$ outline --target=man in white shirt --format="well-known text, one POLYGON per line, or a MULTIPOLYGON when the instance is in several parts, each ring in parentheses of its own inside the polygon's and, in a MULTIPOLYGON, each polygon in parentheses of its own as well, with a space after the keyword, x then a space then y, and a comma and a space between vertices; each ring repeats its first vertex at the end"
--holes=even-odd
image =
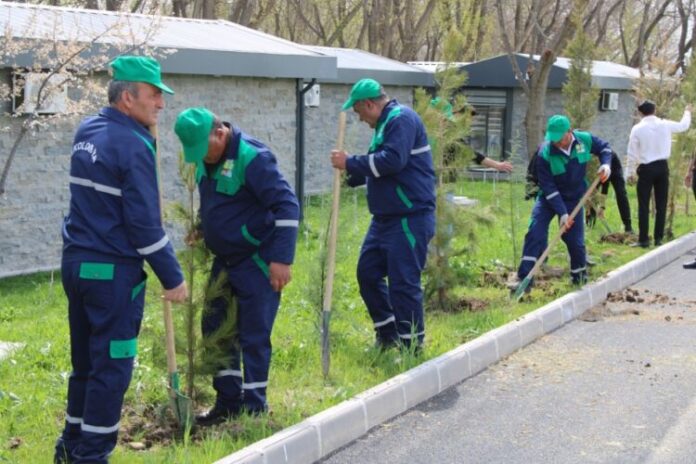
POLYGON ((654 188, 656 211, 654 229, 654 240, 655 246, 659 246, 663 240, 669 184, 669 170, 667 161, 671 153, 671 134, 686 131, 689 127, 691 120, 691 105, 687 105, 682 118, 679 122, 658 118, 655 114, 656 107, 653 102, 646 100, 638 106, 638 110, 642 117, 641 121, 633 126, 630 134, 627 152, 626 176, 630 184, 635 180, 634 169, 638 176, 637 189, 639 216, 639 241, 634 245, 646 248, 650 245, 648 233, 649 225, 649 203, 651 195, 654 188))

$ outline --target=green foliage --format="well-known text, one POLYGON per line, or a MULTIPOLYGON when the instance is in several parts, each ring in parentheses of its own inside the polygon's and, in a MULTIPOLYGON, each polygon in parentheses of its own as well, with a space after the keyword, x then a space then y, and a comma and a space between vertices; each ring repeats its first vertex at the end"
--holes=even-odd
MULTIPOLYGON (((597 112, 599 90, 592 85, 592 69, 595 47, 592 39, 585 32, 582 27, 578 27, 574 37, 566 49, 566 55, 571 59, 567 82, 563 84, 562 92, 564 103, 564 108, 570 119, 572 127, 586 130, 590 128, 597 112)), ((582 24, 582 16, 578 15, 574 20, 582 24)))
MULTIPOLYGON (((383 353, 370 348, 375 333, 358 291, 355 272, 360 246, 370 219, 363 192, 351 190, 342 194, 335 291, 335 306, 332 318, 332 368, 329 380, 321 376, 319 334, 316 328, 315 298, 305 292, 319 279, 314 266, 320 246, 316 230, 323 230, 331 199, 326 195, 309 198, 305 212, 306 233, 299 237, 292 283, 285 288, 272 336, 273 348, 268 394, 273 414, 257 418, 245 418, 208 430, 194 430, 188 440, 169 435, 150 420, 139 434, 132 434, 132 422, 125 414, 121 426, 132 435, 120 434, 121 442, 110 461, 115 464, 212 462, 355 395, 422 362, 430 360, 573 289, 565 277, 549 283, 548 289, 534 288, 530 301, 510 308, 507 289, 486 282, 485 276, 497 270, 499 261, 508 255, 501 245, 512 239, 520 244, 526 229, 520 226, 512 238, 506 222, 513 220, 526 225, 532 202, 517 202, 510 219, 507 212, 501 213, 510 187, 521 191, 521 185, 460 180, 448 186, 457 195, 465 194, 481 201, 476 212, 488 208, 495 226, 475 225, 477 243, 466 253, 451 259, 455 270, 472 277, 452 288, 453 298, 465 299, 474 296, 487 304, 487 310, 445 313, 426 306, 426 347, 419 358, 395 350, 383 353), (147 451, 131 451, 126 443, 131 440, 152 443, 147 451)), ((57 278, 48 273, 0 280, 2 307, 0 314, 0 340, 27 344, 0 363, 0 462, 39 463, 52 453, 53 439, 59 432, 63 420, 70 359, 66 300, 57 278)), ((160 287, 150 278, 140 339, 140 350, 125 401, 127 412, 155 410, 168 403, 163 346, 160 287)), ((587 248, 598 263, 591 271, 593 279, 644 253, 639 249, 600 243, 597 230, 586 233, 587 248)), ((696 228, 695 218, 676 214, 675 231, 680 235, 696 228)), ((550 256, 550 266, 567 266, 567 251, 561 247, 550 256)), ((214 395, 208 377, 198 392, 199 402, 214 395)), ((607 209, 607 220, 614 225, 621 224, 615 207, 607 209)), ((467 237, 455 236, 453 247, 466 247, 467 237)), ((635 189, 629 189, 630 201, 635 202, 635 189)), ((174 314, 183 313, 183 307, 175 307, 174 314)), ((606 204, 613 205, 615 199, 609 198, 606 204)))
MULTIPOLYGON (((459 91, 466 82, 466 76, 453 66, 447 65, 435 75, 439 85, 436 97, 432 99, 423 89, 416 91, 415 106, 424 122, 429 138, 437 180, 436 201, 436 232, 430 244, 430 251, 425 271, 425 292, 426 304, 432 309, 444 311, 454 311, 459 305, 456 297, 451 290, 467 276, 466 267, 461 268, 461 262, 454 259, 470 252, 476 241, 475 225, 490 222, 487 212, 477 213, 457 207, 448 198, 446 182, 454 181, 466 164, 466 160, 470 157, 471 149, 464 143, 470 124, 470 117, 465 98, 459 91), (465 244, 459 246, 455 242, 455 237, 465 237, 465 244)), ((457 34, 448 36, 448 42, 445 46, 446 53, 451 53, 456 47, 457 34)))
MULTIPOLYGON (((692 193, 690 188, 683 189, 683 180, 689 165, 696 155, 696 130, 692 122, 691 128, 685 132, 677 134, 673 142, 670 160, 670 190, 668 200, 668 212, 665 231, 665 236, 671 239, 674 235, 674 225, 676 210, 677 193, 682 192, 685 196, 685 204, 687 205, 692 193)), ((680 93, 679 100, 672 105, 668 114, 669 119, 680 120, 683 114, 683 108, 689 103, 696 101, 696 68, 692 60, 688 65, 680 83, 680 93)))

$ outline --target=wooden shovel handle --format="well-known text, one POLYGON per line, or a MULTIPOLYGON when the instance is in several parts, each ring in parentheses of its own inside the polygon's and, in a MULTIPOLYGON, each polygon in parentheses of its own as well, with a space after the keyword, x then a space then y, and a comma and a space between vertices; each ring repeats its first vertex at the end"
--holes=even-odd
MULTIPOLYGON (((555 246, 565 231, 563 227, 553 238, 542 254, 537 260, 534 266, 524 279, 531 279, 538 271, 550 252, 555 246)), ((596 188, 600 181, 600 177, 598 175, 569 215, 568 220, 574 219, 596 188)))
MULTIPOLYGON (((333 181, 332 202, 327 252, 327 270, 323 303, 323 312, 331 312, 331 305, 334 279, 338 221, 339 217, 340 194, 341 174, 340 169, 334 169, 333 181)), ((346 121, 346 115, 344 111, 339 114, 339 127, 336 148, 338 150, 343 150, 346 121)))
MULTIPOLYGON (((170 382, 172 374, 177 372, 177 367, 175 345, 175 336, 171 305, 170 301, 163 299, 163 314, 165 333, 165 337, 167 364, 170 382)), ((156 178, 158 189, 158 194, 161 220, 163 223, 163 207, 164 209, 161 181, 161 163, 158 145, 156 142, 155 147, 156 173, 156 178)), ((158 132, 157 125, 150 126, 150 132, 157 142, 158 132)), ((177 394, 172 390, 171 394, 177 394)))

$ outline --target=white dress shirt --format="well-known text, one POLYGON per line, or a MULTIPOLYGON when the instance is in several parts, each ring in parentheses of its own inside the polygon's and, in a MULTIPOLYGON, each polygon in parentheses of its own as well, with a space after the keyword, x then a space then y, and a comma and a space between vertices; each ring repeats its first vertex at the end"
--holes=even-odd
POLYGON ((669 158, 671 153, 672 133, 677 133, 685 131, 689 128, 691 117, 690 111, 685 110, 682 119, 678 122, 662 119, 652 115, 643 117, 641 121, 632 127, 627 148, 627 161, 624 173, 626 179, 634 174, 638 164, 645 164, 660 160, 665 160, 669 158))

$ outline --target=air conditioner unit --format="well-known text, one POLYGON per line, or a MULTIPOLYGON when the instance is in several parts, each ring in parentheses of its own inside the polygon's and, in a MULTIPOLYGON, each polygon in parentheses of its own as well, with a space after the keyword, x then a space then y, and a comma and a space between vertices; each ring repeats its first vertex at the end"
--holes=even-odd
POLYGON ((320 107, 320 84, 315 84, 309 89, 307 91, 304 95, 304 103, 306 107, 320 107))
POLYGON ((67 85, 58 86, 66 81, 68 76, 64 74, 55 74, 51 76, 46 84, 42 93, 43 101, 37 110, 37 99, 39 90, 49 73, 30 73, 17 73, 13 75, 13 86, 12 109, 13 113, 32 113, 35 111, 40 114, 49 114, 62 113, 66 111, 68 99, 67 92, 67 85))
POLYGON ((602 91, 601 93, 600 106, 600 110, 605 111, 618 111, 619 96, 618 92, 614 92, 602 91))

